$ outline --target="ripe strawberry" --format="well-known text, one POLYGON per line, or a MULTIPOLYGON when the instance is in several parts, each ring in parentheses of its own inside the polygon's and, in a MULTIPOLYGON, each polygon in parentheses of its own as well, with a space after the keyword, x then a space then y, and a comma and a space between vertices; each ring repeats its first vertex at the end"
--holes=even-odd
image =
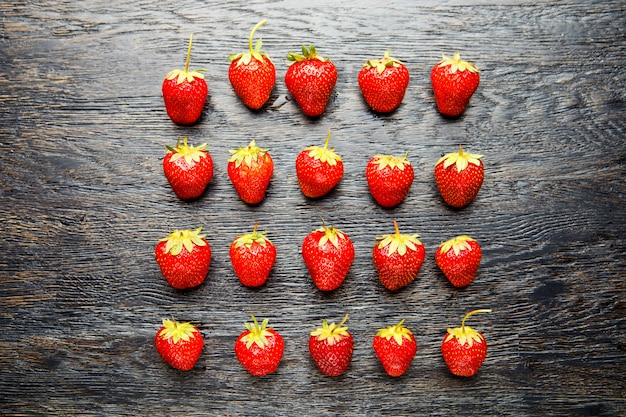
POLYGON ((339 183, 343 176, 344 172, 344 167, 341 157, 334 152, 334 148, 328 148, 330 137, 330 130, 329 130, 324 147, 310 146, 303 150, 296 158, 296 173, 301 190, 304 195, 311 198, 316 198, 324 196, 334 188, 339 183))
POLYGON ((182 125, 189 125, 195 123, 200 117, 204 107, 208 93, 208 87, 201 70, 193 71, 189 71, 189 65, 193 33, 190 37, 185 67, 184 70, 177 69, 169 72, 166 76, 162 86, 162 93, 166 110, 168 115, 174 123, 182 125))
POLYGON ((327 228, 323 223, 322 227, 312 232, 305 237, 302 246, 302 256, 306 265, 315 284, 321 291, 331 291, 337 289, 345 279, 354 260, 355 253, 353 244, 347 235, 342 231, 331 226, 327 228))
POLYGON ((354 344, 353 337, 343 325, 349 316, 347 314, 338 326, 333 322, 329 326, 327 320, 323 320, 322 327, 314 330, 310 333, 309 344, 309 350, 312 357, 321 372, 326 375, 331 376, 337 376, 345 372, 348 368, 350 364, 353 352, 354 344))
POLYGON ((163 325, 156 334, 155 339, 155 346, 157 351, 164 360, 173 367, 180 370, 187 371, 193 368, 200 356, 203 346, 203 339, 197 327, 187 322, 179 322, 167 319, 163 321, 163 325))
POLYGON ((478 87, 480 78, 478 69, 471 63, 461 60, 459 53, 454 53, 451 59, 442 54, 443 59, 435 65, 431 72, 431 81, 433 88, 435 99, 439 112, 447 116, 454 117, 458 116, 463 113, 471 97, 478 87))
POLYGON ((373 247, 373 260, 381 282, 387 289, 394 291, 404 287, 414 281, 418 274, 425 258, 425 251, 424 246, 420 241, 417 234, 409 235, 400 233, 397 222, 394 220, 395 234, 385 235, 378 238, 379 242, 373 247))
POLYGON ((389 56, 389 51, 387 51, 382 59, 367 61, 363 66, 358 75, 358 83, 365 100, 374 111, 384 113, 388 113, 398 108, 402 101, 410 79, 409 70, 398 60, 389 56))
POLYGON ((229 177, 235 189, 242 200, 249 204, 258 204, 263 200, 273 172, 274 164, 268 150, 260 148, 256 146, 255 140, 252 140, 248 146, 229 151, 232 155, 228 161, 227 169, 229 177))
POLYGON ((481 248, 477 241, 466 235, 461 235, 442 243, 437 250, 435 255, 436 263, 454 287, 464 287, 469 285, 474 280, 481 260, 482 254, 481 248))
POLYGON ((275 84, 276 78, 276 72, 275 67, 268 55, 260 50, 262 45, 262 39, 258 39, 253 49, 252 42, 253 36, 257 29, 267 21, 262 19, 252 30, 249 37, 249 52, 244 52, 237 54, 233 54, 229 56, 231 62, 228 73, 229 79, 235 92, 240 98, 245 105, 254 110, 260 109, 268 100, 275 84))
POLYGON ((271 328, 267 328, 268 319, 264 319, 260 327, 255 317, 251 313, 252 323, 248 322, 244 323, 245 331, 240 334, 235 344, 235 353, 238 360, 247 370, 251 374, 255 376, 263 376, 276 371, 282 358, 284 350, 284 341, 280 334, 271 328))
POLYGON ((395 377, 403 375, 408 369, 417 351, 417 346, 415 338, 413 334, 408 328, 403 325, 404 320, 401 320, 398 324, 383 328, 378 331, 373 341, 373 347, 376 354, 385 370, 390 376, 395 377))
POLYGON ((461 146, 459 146, 459 152, 448 153, 439 159, 435 166, 434 175, 437 186, 445 202, 451 206, 457 208, 461 208, 472 202, 480 189, 484 179, 484 165, 481 159, 484 155, 467 153, 463 151, 461 146))
POLYGON ((302 49, 302 56, 292 52, 288 52, 287 59, 294 62, 287 70, 285 76, 285 83, 288 90, 295 99, 304 114, 311 117, 316 117, 322 115, 326 109, 331 94, 337 80, 337 71, 335 65, 329 60, 317 55, 316 48, 312 45, 307 49, 303 44, 302 49))
POLYGON ((164 277, 173 288, 180 289, 191 288, 200 285, 205 279, 210 266, 211 254, 211 248, 207 241, 204 239, 205 235, 200 235, 201 227, 194 231, 190 230, 175 230, 166 237, 160 240, 156 246, 155 251, 155 257, 158 264, 164 277))
POLYGON ((213 162, 209 153, 206 149, 208 144, 204 143, 196 147, 187 144, 187 137, 184 136, 182 146, 178 140, 176 148, 167 146, 168 151, 163 161, 163 166, 164 174, 178 198, 185 200, 197 198, 201 196, 207 185, 212 179, 214 172, 213 162))
POLYGON ((257 232, 258 225, 256 223, 252 232, 238 237, 231 244, 229 253, 232 265, 236 274, 243 285, 253 287, 257 287, 263 285, 266 281, 273 267, 276 257, 276 249, 270 240, 265 237, 264 232, 257 232))
POLYGON ((467 318, 476 313, 487 313, 493 311, 489 309, 482 310, 475 310, 466 314, 462 321, 461 327, 447 329, 447 334, 443 340, 441 349, 443 357, 449 369, 454 375, 467 377, 475 375, 486 358, 487 344, 483 335, 471 327, 464 324, 467 318))
POLYGON ((414 179, 414 170, 407 158, 408 153, 401 157, 396 157, 389 155, 377 155, 371 158, 366 167, 366 177, 370 191, 375 200, 383 207, 393 207, 399 205, 405 198, 408 193, 414 179))

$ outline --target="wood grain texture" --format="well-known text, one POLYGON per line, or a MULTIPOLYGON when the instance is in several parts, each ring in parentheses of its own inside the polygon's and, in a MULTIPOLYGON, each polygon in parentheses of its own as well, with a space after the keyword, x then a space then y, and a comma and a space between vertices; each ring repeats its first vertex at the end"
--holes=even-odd
POLYGON ((555 415, 622 415, 626 407, 623 377, 626 372, 625 230, 626 92, 626 9, 623 2, 523 1, 364 1, 355 6, 340 1, 191 1, 186 3, 52 0, 0 2, 0 234, 0 288, 2 328, 0 335, 0 403, 3 415, 331 416, 470 415, 516 416, 555 415), (196 228, 202 225, 214 254, 206 283, 191 291, 175 291, 164 282, 152 255, 157 240, 176 228, 196 228), (326 114, 314 121, 303 116, 285 89, 286 53, 311 43, 338 66, 339 79, 326 114), (328 295, 315 290, 300 256, 301 241, 323 219, 348 233, 355 245, 356 260, 342 288, 328 295), (246 49, 249 30, 263 17, 269 22, 257 32, 276 65, 278 77, 271 107, 252 113, 236 98, 227 79, 228 55, 246 49), (405 232, 420 233, 428 255, 418 279, 400 292, 390 293, 379 284, 370 255, 376 236, 392 232, 394 219, 405 232), (190 32, 194 32, 192 67, 208 69, 209 97, 202 121, 193 127, 177 127, 167 118, 159 91, 164 74, 183 65, 190 32), (165 146, 186 135, 193 144, 207 141, 216 166, 216 175, 203 196, 195 202, 177 201, 161 170, 165 146), (441 54, 458 51, 481 68, 481 84, 464 116, 455 120, 441 118, 434 105, 428 73, 441 54), (475 202, 464 210, 450 210, 441 200, 431 175, 436 159, 459 145, 485 155, 486 180, 475 202), (390 116, 371 113, 362 99, 355 79, 362 62, 388 50, 408 66, 412 78, 402 106, 390 116), (446 330, 471 309, 490 307, 495 311, 472 322, 490 342, 487 359, 477 376, 467 379, 453 378, 438 351, 446 330), (277 373, 260 379, 248 375, 234 357, 233 345, 250 312, 269 321, 286 339, 285 355, 277 373), (227 152, 252 140, 270 149, 276 168, 265 202, 252 208, 239 200, 226 175, 227 152), (299 190, 294 168, 295 156, 306 146, 323 143, 329 128, 336 151, 343 156, 346 174, 337 189, 321 200, 306 199, 299 190), (240 286, 229 263, 228 248, 235 236, 249 231, 256 221, 278 248, 277 263, 266 286, 255 290, 240 286), (370 197, 364 176, 365 164, 376 153, 408 153, 417 175, 407 200, 396 209, 382 210, 370 197), (322 377, 307 353, 308 333, 325 318, 338 321, 347 313, 356 344, 349 372, 337 378, 322 377), (207 343, 196 368, 186 373, 173 370, 157 355, 152 342, 163 318, 172 317, 197 323, 207 343), (438 243, 463 232, 479 240, 485 254, 475 283, 461 291, 450 286, 433 262, 438 243), (415 332, 419 350, 409 372, 396 380, 385 375, 370 346, 377 329, 402 320, 415 332))

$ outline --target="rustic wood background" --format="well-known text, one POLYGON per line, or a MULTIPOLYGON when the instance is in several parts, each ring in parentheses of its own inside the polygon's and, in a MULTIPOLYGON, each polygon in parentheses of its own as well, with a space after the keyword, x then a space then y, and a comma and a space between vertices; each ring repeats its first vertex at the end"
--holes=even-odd
POLYGON ((531 416, 624 415, 626 362, 624 165, 626 160, 626 7, 624 2, 447 0, 423 1, 305 1, 7 1, 0 2, 0 147, 1 259, 0 405, 3 415, 267 416, 454 415, 531 416), (176 228, 196 228, 202 225, 214 254, 207 282, 191 291, 175 291, 165 283, 152 256, 156 241, 176 228), (302 44, 313 44, 338 67, 339 79, 327 112, 315 121, 303 116, 284 87, 287 51, 299 50, 302 44), (301 240, 323 219, 348 233, 356 245, 356 261, 342 288, 324 295, 313 286, 300 255, 301 240), (228 55, 246 49, 249 30, 264 17, 269 22, 257 32, 278 69, 273 105, 259 112, 248 111, 234 94, 227 79, 228 55), (392 232, 395 219, 405 233, 420 233, 428 255, 418 279, 406 289, 391 294, 379 284, 370 256, 376 236, 392 232), (166 146, 185 134, 193 144, 209 142, 217 173, 202 199, 182 203, 173 194, 160 168, 166 146), (167 118, 160 93, 162 79, 169 70, 183 67, 189 33, 194 32, 192 68, 206 68, 210 94, 201 123, 184 129, 167 118), (434 103, 428 74, 442 54, 458 52, 481 68, 482 81, 465 115, 455 121, 439 116, 434 103), (477 199, 464 210, 450 210, 440 199, 431 173, 439 155, 455 150, 460 142, 466 150, 485 154, 486 179, 477 199), (362 63, 387 51, 407 64, 412 77, 403 105, 394 114, 383 116, 368 111, 355 80, 362 63), (278 372, 263 379, 249 376, 235 358, 233 344, 250 312, 269 321, 286 338, 286 350, 278 372), (252 208, 239 200, 226 175, 227 152, 252 140, 269 149, 277 165, 265 202, 252 208), (454 378, 448 371, 439 351, 447 326, 458 325, 464 313, 478 307, 495 310, 470 321, 488 337, 489 353, 478 375, 468 379, 454 378), (417 176, 406 202, 392 210, 380 209, 370 197, 364 177, 365 162, 376 153, 409 153, 417 176), (312 201, 300 194, 294 170, 295 156, 306 146, 323 143, 328 129, 347 172, 332 195, 312 201), (257 290, 241 287, 231 268, 227 250, 235 236, 251 230, 256 221, 278 248, 277 263, 266 286, 257 290), (356 347, 350 370, 338 378, 322 377, 307 353, 308 333, 325 318, 338 322, 347 312, 356 347), (196 322, 207 343, 195 369, 180 373, 161 361, 152 340, 164 317, 196 322), (463 232, 480 241, 485 255, 476 281, 467 289, 453 289, 436 267, 433 255, 440 242, 463 232), (415 332, 420 350, 407 374, 394 380, 385 374, 370 346, 377 329, 402 320, 415 332))

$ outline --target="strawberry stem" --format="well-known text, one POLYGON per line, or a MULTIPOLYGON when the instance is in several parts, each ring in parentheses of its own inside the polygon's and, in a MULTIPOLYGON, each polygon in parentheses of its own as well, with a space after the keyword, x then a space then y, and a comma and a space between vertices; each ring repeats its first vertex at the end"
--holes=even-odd
POLYGON ((399 227, 396 220, 393 221, 396 233, 396 235, 400 235, 399 227))
POLYGON ((329 128, 328 132, 324 147, 324 150, 326 150, 328 146, 331 135, 331 132, 329 128))
POLYGON ((193 32, 190 36, 187 54, 184 72, 186 74, 188 71, 188 69, 190 61, 190 55, 192 47, 192 44, 193 32))
POLYGON ((462 321, 461 328, 464 329, 465 327, 465 323, 466 319, 475 314, 480 313, 490 313, 493 311, 490 309, 477 309, 479 310, 474 310, 466 314, 462 321))
POLYGON ((348 312, 343 319, 339 324, 337 327, 339 327, 343 326, 343 325, 347 320, 349 316, 348 312))
POLYGON ((254 52, 253 49, 253 36, 257 29, 261 26, 266 23, 266 20, 264 18, 263 20, 256 24, 256 25, 252 30, 249 37, 249 45, 250 53, 254 52))

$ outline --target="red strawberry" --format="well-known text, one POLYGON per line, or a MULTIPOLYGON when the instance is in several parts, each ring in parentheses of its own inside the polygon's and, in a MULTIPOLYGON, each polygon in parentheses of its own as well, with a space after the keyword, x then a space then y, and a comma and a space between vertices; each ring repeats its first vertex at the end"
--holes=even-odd
POLYGON ((329 228, 322 224, 322 227, 312 232, 305 237, 302 246, 302 256, 306 265, 315 284, 321 291, 331 291, 337 289, 344 281, 354 260, 355 253, 353 244, 347 235, 342 231, 331 226, 329 228))
POLYGON ((167 179, 175 193, 179 198, 185 200, 198 198, 204 191, 207 185, 212 179, 214 172, 213 162, 209 153, 206 149, 208 144, 204 143, 196 147, 187 144, 187 138, 184 136, 182 146, 178 140, 176 148, 167 146, 168 151, 163 161, 163 165, 164 173, 167 179))
POLYGON ((353 352, 354 344, 353 337, 343 325, 349 316, 347 314, 338 326, 333 322, 329 326, 327 320, 323 320, 322 327, 312 331, 309 340, 309 350, 312 357, 321 372, 326 375, 331 376, 337 376, 345 372, 348 368, 350 364, 353 352))
POLYGON ((292 52, 288 52, 287 59, 294 62, 287 70, 285 76, 285 83, 288 90, 295 99, 304 114, 311 117, 316 117, 322 115, 325 111, 333 89, 337 80, 337 71, 335 65, 329 60, 318 55, 315 47, 311 45, 308 49, 303 44, 302 49, 302 56, 292 52))
POLYGON ((155 346, 157 351, 164 360, 173 367, 180 370, 187 371, 193 368, 200 356, 203 346, 203 339, 197 327, 187 322, 178 322, 167 319, 163 321, 163 327, 160 328, 155 337, 155 346))
POLYGON ((169 72, 166 76, 162 86, 162 93, 167 113, 173 122, 182 125, 189 125, 194 123, 199 119, 204 108, 208 93, 208 87, 203 74, 199 71, 189 71, 189 65, 193 34, 191 35, 188 48, 186 62, 184 70, 177 69, 169 72))
POLYGON ((252 140, 247 147, 241 147, 236 150, 230 150, 231 156, 228 161, 227 171, 230 179, 235 189, 242 200, 249 204, 258 204, 263 200, 273 172, 274 164, 268 150, 260 148, 256 146, 255 140, 252 140))
POLYGON ((417 344, 414 335, 408 328, 403 325, 404 320, 401 320, 398 324, 383 328, 378 331, 373 341, 373 347, 376 354, 387 373, 394 378, 403 375, 408 369, 417 351, 417 344))
POLYGON ((243 326, 247 329, 239 335, 234 348, 236 356, 239 361, 247 370, 251 374, 255 376, 263 376, 276 371, 282 358, 284 350, 284 343, 283 339, 278 332, 271 328, 267 328, 268 319, 264 319, 260 327, 255 317, 251 313, 252 323, 246 322, 243 326))
POLYGON ((231 244, 229 253, 232 265, 236 274, 243 285, 253 287, 257 287, 263 285, 266 281, 273 267, 276 257, 276 249, 270 240, 265 237, 264 233, 257 231, 258 224, 256 223, 252 232, 238 237, 231 244))
POLYGON ((484 179, 484 165, 481 159, 484 155, 467 153, 463 151, 461 146, 459 146, 459 152, 448 153, 439 159, 435 166, 434 175, 437 186, 445 202, 451 206, 456 208, 460 208, 465 206, 472 202, 480 189, 484 179))
POLYGON ((425 250, 423 245, 418 238, 420 236, 416 234, 411 235, 401 234, 396 221, 394 221, 396 232, 390 235, 385 235, 378 238, 379 242, 373 247, 373 260, 381 282, 387 289, 394 291, 404 287, 414 281, 418 274, 425 258, 425 250))
POLYGON ((459 53, 454 53, 451 59, 444 55, 442 60, 434 66, 431 72, 431 81, 433 88, 435 99, 439 112, 447 116, 454 117, 458 116, 463 113, 471 97, 478 87, 480 79, 479 70, 471 63, 461 60, 459 53))
POLYGON ((358 83, 365 100, 372 109, 377 112, 386 113, 391 112, 400 106, 410 79, 409 70, 398 60, 389 56, 389 51, 387 51, 382 59, 367 61, 363 66, 358 75, 358 83))
POLYGON ((482 254, 481 248, 477 241, 465 235, 461 235, 442 243, 437 250, 435 255, 436 263, 454 287, 464 287, 469 285, 474 280, 481 260, 482 254))
POLYGON ((483 310, 475 310, 466 314, 462 321, 461 327, 455 328, 448 328, 441 348, 443 357, 449 369, 454 375, 467 377, 475 375, 486 358, 487 344, 483 335, 471 327, 464 324, 467 318, 476 313, 487 313, 492 311, 488 309, 483 310))
POLYGON ((164 277, 173 288, 180 289, 191 288, 200 285, 205 279, 210 266, 211 254, 211 248, 207 241, 204 239, 205 235, 200 235, 201 227, 194 231, 190 230, 175 230, 166 237, 160 240, 155 249, 155 257, 158 264, 164 277))
POLYGON ((253 36, 257 29, 267 21, 262 19, 252 30, 249 37, 249 52, 230 55, 229 58, 231 62, 228 73, 229 79, 235 92, 240 98, 245 105, 254 110, 260 109, 268 100, 275 84, 276 78, 276 72, 275 67, 268 55, 260 50, 262 45, 262 41, 259 37, 253 49, 252 41, 253 36))
POLYGON ((369 160, 366 169, 366 177, 370 191, 375 200, 383 207, 393 207, 399 205, 405 198, 408 193, 414 179, 414 170, 406 155, 400 157, 396 157, 389 155, 376 155, 369 160))
POLYGON ((304 195, 311 198, 317 198, 325 195, 329 192, 339 183, 343 176, 344 172, 344 167, 341 157, 334 152, 334 148, 328 148, 330 137, 330 130, 329 130, 324 147, 310 146, 303 150, 296 158, 296 173, 301 190, 304 195))

